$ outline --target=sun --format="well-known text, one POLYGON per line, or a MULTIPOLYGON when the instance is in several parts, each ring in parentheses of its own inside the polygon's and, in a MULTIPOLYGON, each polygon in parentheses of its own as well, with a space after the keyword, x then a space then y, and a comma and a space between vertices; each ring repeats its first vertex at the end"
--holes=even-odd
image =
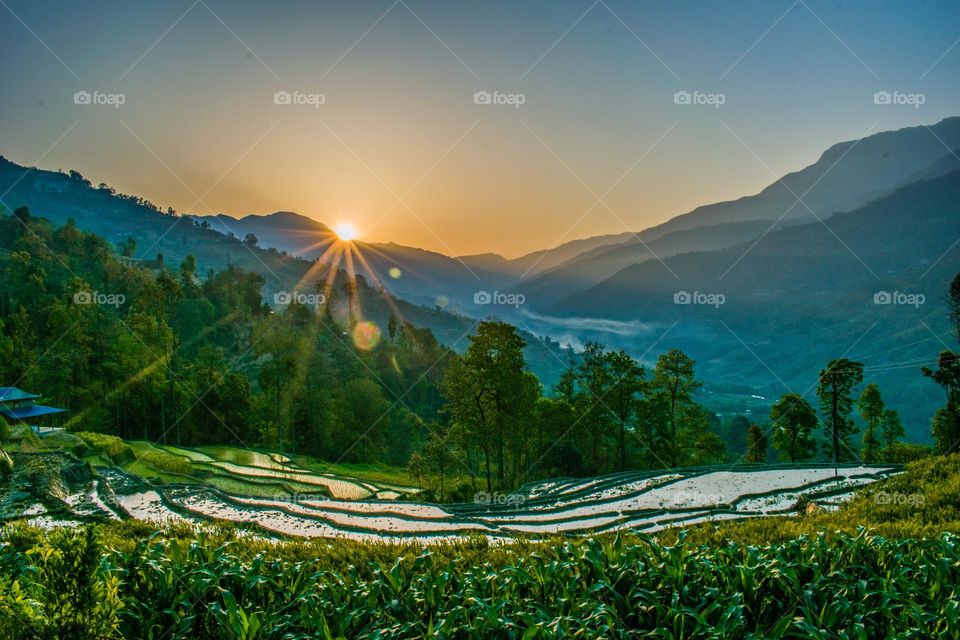
POLYGON ((348 223, 340 223, 334 226, 334 231, 340 240, 349 242, 357 238, 358 233, 355 227, 352 223, 348 223))

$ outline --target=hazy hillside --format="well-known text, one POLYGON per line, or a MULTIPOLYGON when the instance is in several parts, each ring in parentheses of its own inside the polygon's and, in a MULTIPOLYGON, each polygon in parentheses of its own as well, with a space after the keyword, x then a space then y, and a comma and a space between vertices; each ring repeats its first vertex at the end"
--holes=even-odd
POLYGON ((20 206, 28 206, 34 215, 41 216, 58 225, 72 218, 80 229, 95 233, 117 246, 132 238, 136 241, 135 258, 152 260, 162 253, 168 264, 175 266, 189 254, 196 256, 201 272, 219 270, 231 264, 262 273, 267 280, 267 288, 272 292, 299 280, 310 266, 309 262, 282 255, 277 251, 245 246, 240 240, 194 224, 191 218, 166 214, 137 197, 118 194, 107 185, 93 186, 77 172, 64 173, 20 166, 0 156, 0 193, 5 193, 2 204, 11 210, 20 206))
POLYGON ((817 371, 831 358, 847 354, 866 361, 868 378, 880 381, 895 406, 912 419, 908 423, 915 437, 926 437, 931 410, 942 401, 940 389, 919 375, 919 365, 932 362, 945 343, 955 344, 949 334, 942 299, 951 278, 960 270, 960 251, 954 244, 960 236, 960 172, 910 185, 853 212, 836 215, 829 220, 829 229, 819 222, 773 231, 751 249, 751 242, 720 251, 680 254, 664 260, 676 279, 656 260, 630 266, 594 287, 564 299, 549 310, 551 314, 643 322, 644 331, 623 341, 633 351, 642 352, 676 321, 669 342, 684 349, 702 364, 707 378, 753 385, 771 397, 786 392, 783 382, 799 393, 815 382, 817 371), (874 304, 874 295, 881 291, 924 295, 924 304, 874 304), (724 295, 724 303, 717 307, 706 304, 674 304, 674 295, 678 292, 724 295))
POLYGON ((708 225, 670 233, 645 243, 633 236, 626 242, 612 246, 603 246, 584 253, 560 265, 518 285, 516 290, 525 294, 529 305, 536 309, 545 309, 575 291, 587 288, 611 276, 628 266, 652 259, 662 259, 681 252, 713 250, 731 246, 760 235, 774 223, 770 219, 708 225))
POLYGON ((519 276, 528 278, 558 266, 587 252, 611 247, 630 240, 634 237, 635 232, 629 231, 623 233, 598 236, 570 241, 551 248, 530 253, 507 262, 511 270, 519 276))
MULTIPOLYGON (((351 243, 354 251, 361 259, 354 258, 355 269, 371 281, 379 281, 391 293, 417 303, 432 306, 439 301, 464 302, 472 301, 474 293, 479 290, 504 288, 513 282, 515 268, 501 258, 499 263, 495 260, 476 260, 472 263, 435 252, 391 243, 373 243, 356 240, 351 243)), ((196 220, 206 220, 216 230, 242 238, 252 232, 261 246, 272 247, 311 260, 320 258, 326 261, 335 256, 327 251, 337 237, 329 227, 311 218, 293 212, 277 212, 265 215, 249 215, 238 219, 223 214, 216 216, 196 216, 196 220)))

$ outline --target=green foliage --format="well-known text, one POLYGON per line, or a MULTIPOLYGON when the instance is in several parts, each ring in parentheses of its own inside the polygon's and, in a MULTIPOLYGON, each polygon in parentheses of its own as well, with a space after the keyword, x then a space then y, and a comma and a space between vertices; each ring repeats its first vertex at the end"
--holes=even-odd
POLYGON ((852 390, 863 380, 863 364, 843 358, 830 361, 825 369, 820 371, 817 394, 827 436, 830 456, 835 462, 852 459, 853 455, 848 438, 857 430, 852 420, 848 417, 853 407, 852 390))
POLYGON ((78 432, 74 434, 81 438, 90 448, 99 453, 105 454, 112 460, 114 464, 121 465, 134 459, 134 452, 130 445, 120 438, 104 434, 91 432, 78 432))
POLYGON ((0 636, 7 638, 54 637, 68 639, 103 639, 120 637, 120 616, 123 605, 120 580, 109 556, 105 554, 97 532, 91 528, 77 530, 66 529, 53 532, 23 553, 14 551, 9 543, 0 543, 0 615, 0 636))
POLYGON ((139 451, 137 457, 139 461, 154 469, 182 475, 190 475, 193 471, 191 463, 188 459, 158 450, 139 451))
POLYGON ((863 390, 856 404, 859 413, 867 425, 863 433, 862 441, 861 458, 864 462, 871 463, 875 462, 881 445, 880 434, 885 415, 885 409, 878 385, 870 382, 863 390))
POLYGON ((529 447, 533 409, 540 394, 539 382, 525 367, 523 352, 524 342, 514 326, 498 321, 486 321, 480 323, 465 354, 452 360, 447 370, 443 386, 447 413, 454 428, 450 433, 434 436, 440 440, 425 454, 434 470, 448 468, 447 457, 454 439, 460 438, 465 459, 460 462, 471 475, 483 475, 488 492, 495 487, 516 486, 527 479, 529 447))
POLYGON ((170 638, 403 637, 638 637, 669 629, 675 638, 821 637, 824 627, 837 637, 909 637, 921 628, 926 637, 946 637, 960 625, 953 589, 960 579, 960 454, 913 461, 903 472, 868 487, 839 511, 701 525, 663 532, 655 539, 633 534, 492 545, 480 538, 431 546, 357 543, 345 540, 314 540, 279 543, 251 538, 232 528, 195 529, 177 525, 158 532, 154 525, 133 521, 104 525, 101 535, 90 530, 45 532, 21 526, 4 528, 0 544, 0 637, 166 637, 170 638))
POLYGON ((384 546, 363 554, 348 546, 330 549, 343 570, 329 570, 331 558, 286 561, 259 554, 247 560, 237 555, 239 542, 221 545, 202 536, 187 546, 175 540, 146 539, 122 553, 92 556, 81 532, 70 539, 51 536, 25 552, 6 542, 0 548, 0 610, 8 621, 7 637, 30 637, 39 633, 62 637, 274 638, 294 637, 365 638, 464 637, 635 637, 669 629, 676 638, 819 637, 824 627, 841 637, 883 637, 923 629, 931 638, 949 633, 960 622, 950 589, 960 580, 960 541, 950 533, 922 541, 888 539, 866 533, 803 537, 772 545, 727 545, 701 548, 685 540, 668 547, 643 537, 599 538, 504 550, 491 549, 479 542, 409 554, 395 561, 375 559, 398 551, 384 546))
POLYGON ((745 459, 747 463, 761 463, 766 461, 767 455, 767 439, 763 429, 760 425, 755 424, 751 424, 747 431, 747 451, 745 459))
POLYGON ((813 407, 803 398, 798 394, 786 394, 771 408, 770 418, 773 424, 771 435, 774 446, 780 450, 780 456, 781 460, 792 462, 800 462, 812 459, 816 451, 816 443, 813 438, 813 433, 819 421, 813 407))
MULTIPOLYGON (((0 215, 0 380, 22 380, 22 386, 42 392, 53 404, 68 408, 68 429, 188 446, 216 443, 266 447, 352 463, 388 462, 400 466, 423 445, 426 433, 419 419, 436 420, 440 408, 439 377, 449 353, 429 332, 404 322, 395 327, 395 339, 361 350, 344 337, 343 309, 357 307, 360 296, 374 309, 388 306, 379 293, 360 278, 349 282, 345 273, 335 272, 335 285, 352 292, 348 300, 331 294, 329 304, 318 310, 295 304, 275 314, 263 303, 264 276, 232 266, 197 277, 197 261, 189 254, 165 261, 119 260, 109 244, 69 223, 59 228, 18 208, 17 219, 0 215), (117 304, 97 304, 93 296, 109 296, 117 304), (33 366, 42 355, 44 366, 33 366)), ((120 247, 125 254, 135 254, 135 242, 120 247)))
POLYGON ((937 370, 932 370, 926 367, 922 369, 923 375, 931 379, 942 387, 946 393, 947 399, 945 406, 938 410, 934 415, 932 422, 932 433, 938 453, 946 453, 960 450, 960 354, 952 351, 942 351, 939 356, 937 370))
POLYGON ((932 447, 925 445, 909 443, 896 442, 883 448, 880 453, 880 461, 885 462, 903 464, 934 455, 934 451, 932 447))
POLYGON ((8 453, 2 449, 0 449, 0 480, 5 480, 12 475, 14 468, 14 462, 8 453))

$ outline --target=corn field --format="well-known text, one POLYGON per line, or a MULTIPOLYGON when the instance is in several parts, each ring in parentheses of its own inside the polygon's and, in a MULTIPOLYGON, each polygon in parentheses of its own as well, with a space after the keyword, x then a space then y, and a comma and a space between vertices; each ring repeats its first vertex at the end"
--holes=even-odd
POLYGON ((237 557, 239 542, 216 546, 201 537, 184 546, 158 538, 143 540, 126 552, 105 550, 95 529, 54 531, 30 546, 11 540, 0 544, 0 638, 215 638, 249 640, 263 638, 842 638, 960 638, 960 538, 950 533, 931 540, 894 540, 868 534, 806 537, 771 546, 694 547, 682 541, 669 547, 639 536, 572 540, 518 554, 503 554, 503 561, 470 564, 465 560, 440 560, 436 549, 390 563, 319 570, 310 563, 271 559, 262 553, 245 562, 237 557))

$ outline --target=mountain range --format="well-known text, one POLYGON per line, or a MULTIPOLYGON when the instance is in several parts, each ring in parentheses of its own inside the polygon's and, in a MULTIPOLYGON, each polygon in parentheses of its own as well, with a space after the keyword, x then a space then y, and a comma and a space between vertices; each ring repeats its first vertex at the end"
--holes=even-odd
MULTIPOLYGON (((592 338, 649 360, 665 348, 679 346, 694 357, 720 410, 744 411, 791 391, 804 392, 830 357, 862 357, 870 375, 883 382, 889 401, 907 417, 908 431, 918 440, 928 432, 929 416, 940 400, 937 388, 918 375, 918 367, 935 359, 937 351, 952 340, 940 303, 947 282, 960 268, 960 153, 960 116, 934 124, 884 132, 830 146, 813 164, 781 177, 756 194, 696 208, 650 228, 577 240, 512 259, 491 253, 456 257, 394 243, 352 242, 357 272, 407 305, 412 316, 450 344, 469 331, 470 319, 498 315, 527 330, 528 341, 545 346, 537 355, 545 383, 555 379, 569 357, 554 341, 541 342, 533 336, 550 336, 577 346, 592 338), (873 304, 875 294, 923 295, 923 305, 873 304), (520 304, 498 305, 482 293, 509 292, 520 304), (690 295, 692 304, 674 304, 674 296, 690 295)), ((290 287, 324 268, 337 235, 323 223, 291 211, 239 217, 166 214, 139 198, 118 194, 107 185, 92 186, 82 175, 22 167, 0 157, 0 191, 8 207, 26 204, 37 214, 59 223, 69 220, 118 244, 133 236, 141 259, 159 253, 174 261, 193 253, 204 270, 235 264, 265 274, 268 294, 290 287)))

